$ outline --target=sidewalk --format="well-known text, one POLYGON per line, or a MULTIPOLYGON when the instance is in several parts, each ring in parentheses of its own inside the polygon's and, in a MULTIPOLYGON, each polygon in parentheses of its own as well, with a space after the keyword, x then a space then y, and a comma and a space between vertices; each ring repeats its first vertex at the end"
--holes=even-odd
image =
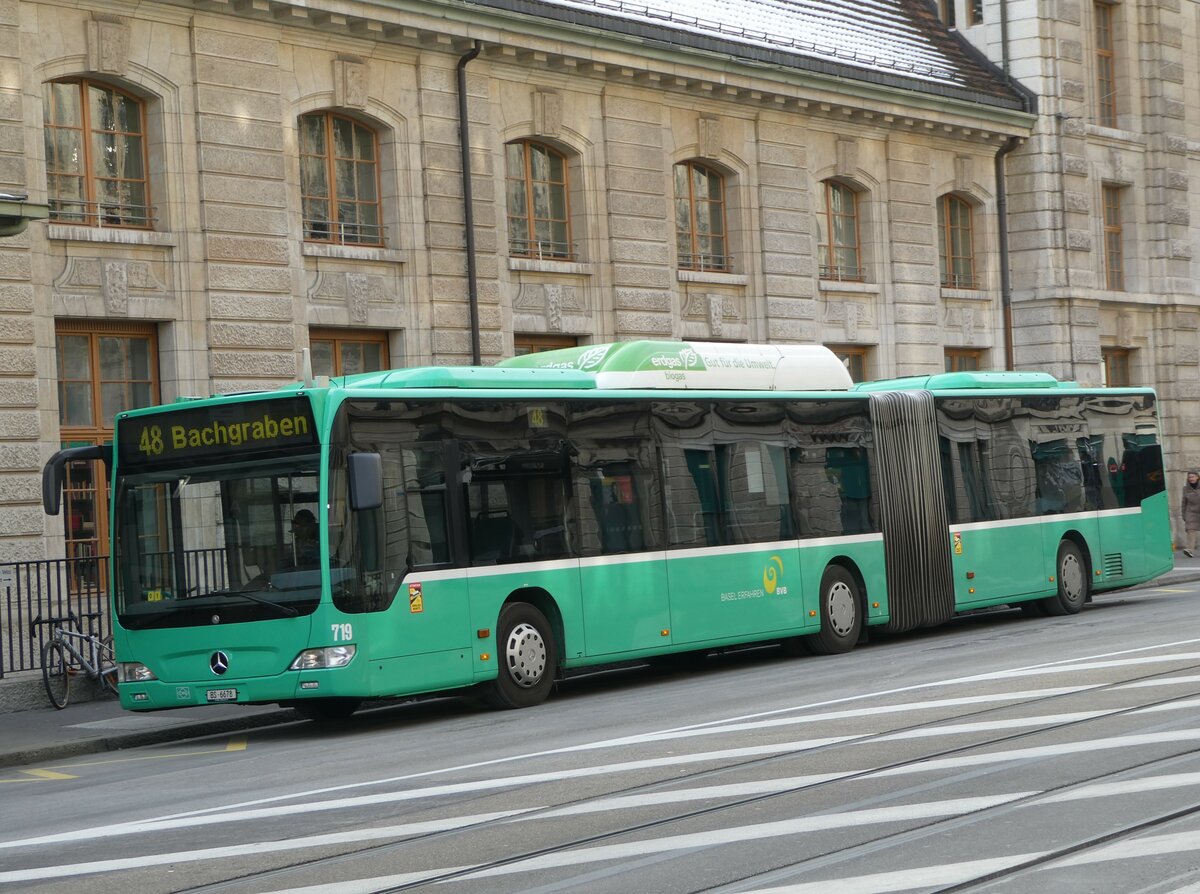
MULTIPOLYGON (((0 714, 0 767, 47 763, 74 756, 239 732, 299 720, 297 712, 273 705, 263 706, 218 705, 147 713, 125 712, 114 698, 69 704, 62 712, 47 706, 0 714)), ((1177 552, 1175 569, 1142 587, 1151 587, 1200 580, 1200 556, 1190 559, 1177 552)), ((27 688, 26 703, 45 704, 40 674, 18 674, 0 680, 0 691, 18 686, 27 688)), ((21 699, 0 699, 0 705, 18 703, 21 699)))

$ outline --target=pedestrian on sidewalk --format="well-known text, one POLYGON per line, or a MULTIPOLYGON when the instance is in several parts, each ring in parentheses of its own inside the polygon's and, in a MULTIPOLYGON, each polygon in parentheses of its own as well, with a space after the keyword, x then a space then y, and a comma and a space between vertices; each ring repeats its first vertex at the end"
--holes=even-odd
POLYGON ((1193 557, 1196 549, 1196 542, 1197 532, 1200 532, 1200 473, 1194 470, 1187 472, 1186 484, 1183 489, 1180 511, 1185 530, 1185 544, 1182 552, 1189 558, 1193 557))

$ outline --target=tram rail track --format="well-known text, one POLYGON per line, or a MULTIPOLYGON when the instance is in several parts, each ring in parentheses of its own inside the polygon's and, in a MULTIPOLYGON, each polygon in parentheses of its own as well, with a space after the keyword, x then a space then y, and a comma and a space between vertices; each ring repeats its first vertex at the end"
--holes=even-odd
MULTIPOLYGON (((374 889, 380 894, 412 890, 430 885, 446 883, 520 863, 659 829, 823 787, 898 771, 940 759, 1000 746, 1093 723, 1197 699, 1200 689, 1190 689, 1186 692, 1132 706, 1100 711, 1089 717, 1036 726, 948 748, 927 750, 908 758, 840 775, 835 779, 776 790, 638 822, 624 824, 597 834, 575 836, 546 847, 529 849, 506 857, 429 875, 418 880, 374 889)), ((1019 702, 1006 702, 946 717, 936 718, 809 749, 792 750, 690 772, 665 780, 637 784, 574 800, 565 800, 521 813, 521 822, 551 812, 712 779, 724 774, 778 764, 808 754, 876 742, 903 735, 981 719, 1017 707, 1026 708, 1058 702, 1084 692, 1094 694, 1183 675, 1200 669, 1200 662, 1019 702)), ((358 862, 422 844, 453 839, 514 822, 508 817, 388 842, 188 889, 196 894, 251 887, 257 890, 265 883, 323 867, 358 862)), ((846 852, 887 843, 898 836, 919 835, 965 819, 957 816, 937 820, 851 846, 846 852)), ((1061 790, 1089 784, 1200 751, 1199 747, 1067 784, 1061 790)), ((796 861, 795 869, 836 858, 836 852, 796 861)), ((971 814, 978 821, 990 812, 1012 806, 1006 803, 971 814)), ((1030 802, 1056 795, 1061 789, 1049 789, 1031 797, 1030 802)), ((755 890, 751 887, 725 885, 711 889, 715 891, 755 890)), ((1169 822, 1175 813, 1144 823, 1169 822)), ((1061 859, 1062 854, 1054 854, 1037 863, 1061 859)), ((1032 864, 1013 868, 1012 872, 1028 871, 1032 864)), ((1079 849, 1104 842, 1079 843, 1079 849)), ((970 890, 958 885, 945 891, 970 890)), ((788 870, 776 868, 769 875, 788 870)))

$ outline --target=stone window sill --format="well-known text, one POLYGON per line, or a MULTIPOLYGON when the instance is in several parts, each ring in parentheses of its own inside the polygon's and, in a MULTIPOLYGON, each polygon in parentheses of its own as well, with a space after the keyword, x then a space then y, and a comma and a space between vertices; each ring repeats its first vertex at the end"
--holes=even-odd
POLYGON ((508 261, 509 271, 516 271, 590 276, 592 273, 591 264, 561 260, 515 257, 509 256, 508 261))
POLYGON ((688 282, 736 286, 747 286, 750 279, 747 275, 717 272, 688 270, 677 270, 677 278, 679 282, 688 282))
POLYGON ((404 259, 402 251, 375 246, 364 246, 303 242, 301 245, 302 255, 309 257, 370 261, 384 261, 396 263, 403 263, 404 259))
POLYGON ((133 245, 141 245, 173 247, 178 244, 176 236, 172 233, 147 230, 115 228, 90 227, 49 222, 47 226, 47 235, 49 239, 54 240, 133 245))

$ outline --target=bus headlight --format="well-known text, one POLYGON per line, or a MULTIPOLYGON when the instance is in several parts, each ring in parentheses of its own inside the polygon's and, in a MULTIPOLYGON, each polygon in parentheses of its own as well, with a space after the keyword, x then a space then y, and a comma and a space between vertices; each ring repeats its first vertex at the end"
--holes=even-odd
POLYGON ((290 665, 290 670, 302 670, 344 667, 352 660, 356 652, 356 645, 342 645, 322 648, 303 650, 290 665))
POLYGON ((157 680, 156 675, 144 664, 137 662, 122 662, 118 665, 119 671, 119 680, 126 683, 133 682, 148 682, 157 680))

